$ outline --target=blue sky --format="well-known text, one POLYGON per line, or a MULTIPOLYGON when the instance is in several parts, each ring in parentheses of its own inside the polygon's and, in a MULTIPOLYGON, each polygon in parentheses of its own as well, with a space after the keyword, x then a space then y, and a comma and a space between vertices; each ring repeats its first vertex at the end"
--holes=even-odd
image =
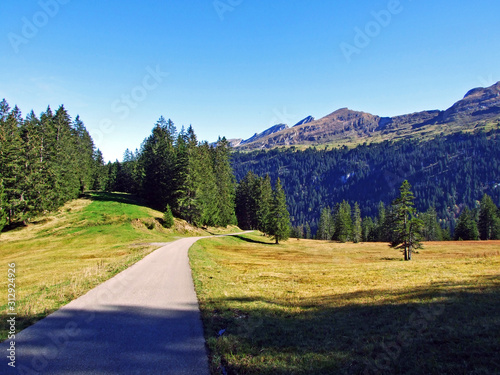
POLYGON ((125 148, 136 149, 161 115, 172 119, 178 128, 192 124, 200 140, 215 141, 219 135, 229 138, 246 138, 274 124, 283 122, 292 125, 308 115, 320 118, 342 107, 388 116, 430 109, 446 109, 472 88, 490 85, 500 80, 500 3, 495 0, 476 2, 396 0, 293 1, 209 0, 132 1, 62 0, 20 1, 6 0, 0 3, 0 98, 6 98, 11 106, 17 104, 26 115, 32 108, 38 115, 49 105, 54 109, 63 103, 73 117, 79 114, 107 160, 121 159, 125 148))

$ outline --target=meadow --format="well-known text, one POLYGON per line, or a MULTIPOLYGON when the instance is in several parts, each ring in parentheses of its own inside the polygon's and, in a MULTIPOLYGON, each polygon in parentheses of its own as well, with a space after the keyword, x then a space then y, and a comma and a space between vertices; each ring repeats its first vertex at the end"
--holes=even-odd
POLYGON ((196 243, 190 250, 190 257, 210 354, 210 367, 214 374, 500 374, 500 241, 478 242, 430 242, 409 262, 403 262, 401 253, 382 243, 343 244, 330 242, 292 239, 280 245, 273 245, 270 240, 258 233, 228 238, 205 239, 196 243))
POLYGON ((0 233, 0 268, 4 277, 0 278, 0 308, 2 313, 0 327, 0 341, 6 338, 7 328, 5 314, 7 310, 7 276, 8 264, 16 263, 16 294, 17 330, 19 331, 42 318, 138 261, 165 242, 169 242, 185 236, 206 236, 220 231, 209 228, 205 230, 195 228, 176 218, 174 227, 167 229, 162 226, 162 213, 147 207, 131 195, 118 193, 88 193, 80 199, 71 201, 57 212, 38 218, 26 226, 0 233))

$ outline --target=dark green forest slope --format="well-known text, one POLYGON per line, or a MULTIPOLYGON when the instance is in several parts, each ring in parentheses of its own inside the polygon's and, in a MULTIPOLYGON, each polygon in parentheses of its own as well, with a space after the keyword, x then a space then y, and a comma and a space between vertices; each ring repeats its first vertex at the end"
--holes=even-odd
POLYGON ((248 153, 234 153, 232 159, 233 170, 239 182, 249 170, 260 176, 270 174, 272 181, 281 178, 287 197, 293 226, 309 223, 314 232, 322 207, 331 207, 345 199, 351 203, 359 202, 363 216, 376 217, 379 202, 389 203, 396 197, 400 184, 406 179, 412 184, 416 199, 416 206, 419 211, 426 211, 431 205, 435 207, 444 227, 449 225, 453 228, 463 207, 475 208, 485 192, 491 196, 496 204, 500 203, 500 130, 496 129, 488 132, 460 133, 448 136, 440 136, 430 141, 404 140, 395 142, 387 141, 379 144, 363 145, 350 150, 346 147, 333 150, 322 150, 314 148, 298 151, 294 149, 263 151, 248 153))

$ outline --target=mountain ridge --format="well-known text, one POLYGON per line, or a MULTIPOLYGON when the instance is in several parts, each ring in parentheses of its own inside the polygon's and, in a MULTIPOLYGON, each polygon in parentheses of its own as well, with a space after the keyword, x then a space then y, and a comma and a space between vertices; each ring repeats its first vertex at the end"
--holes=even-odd
POLYGON ((449 134, 464 131, 470 131, 479 127, 499 126, 500 122, 500 81, 493 85, 485 88, 480 87, 469 90, 464 97, 445 110, 430 110, 390 117, 383 117, 360 111, 356 111, 346 108, 341 108, 317 120, 310 116, 291 127, 281 124, 282 128, 276 131, 276 125, 238 144, 236 148, 242 150, 270 149, 282 146, 310 146, 329 145, 338 146, 377 142, 389 140, 432 137, 440 133, 449 134))

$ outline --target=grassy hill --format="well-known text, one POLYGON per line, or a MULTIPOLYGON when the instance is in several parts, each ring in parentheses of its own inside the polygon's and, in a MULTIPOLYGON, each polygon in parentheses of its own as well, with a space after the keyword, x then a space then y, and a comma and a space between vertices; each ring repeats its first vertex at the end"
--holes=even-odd
MULTIPOLYGON (((161 224, 163 214, 144 206, 131 195, 118 193, 90 193, 80 199, 71 201, 54 214, 40 218, 26 226, 0 234, 0 263, 5 275, 0 281, 0 290, 6 291, 0 294, 0 308, 3 314, 7 307, 7 265, 14 262, 16 266, 16 293, 18 318, 17 323, 18 331, 61 307, 144 257, 163 243, 187 236, 202 236, 217 232, 213 227, 203 230, 191 226, 185 222, 176 219, 173 229, 165 229, 161 224)), ((5 319, 2 318, 0 340, 6 339, 5 319)))
POLYGON ((291 240, 281 245, 273 245, 261 235, 245 235, 239 237, 207 239, 198 242, 191 248, 190 256, 202 312, 213 374, 221 374, 223 368, 229 374, 500 374, 500 274, 500 242, 428 242, 412 262, 403 262, 399 252, 382 243, 344 244, 321 241, 291 240))

